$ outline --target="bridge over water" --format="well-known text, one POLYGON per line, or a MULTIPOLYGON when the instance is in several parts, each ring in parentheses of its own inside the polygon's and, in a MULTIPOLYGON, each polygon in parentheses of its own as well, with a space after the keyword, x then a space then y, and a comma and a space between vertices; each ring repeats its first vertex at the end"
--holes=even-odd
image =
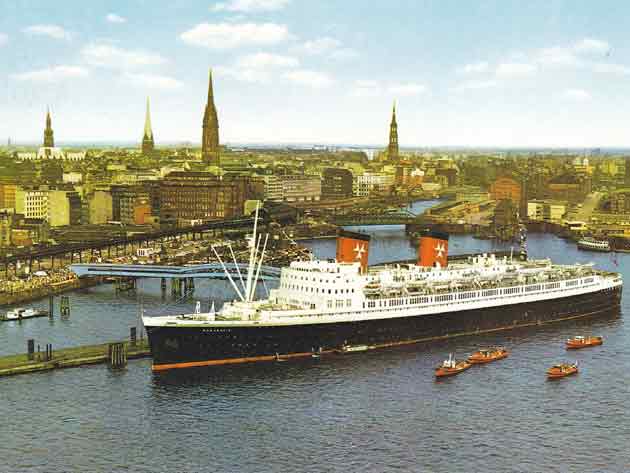
MULTIPOLYGON (((227 279, 225 273, 220 263, 211 263, 198 265, 182 266, 150 265, 106 264, 71 264, 70 269, 79 277, 89 277, 98 276, 132 278, 160 278, 169 279, 202 278, 227 279)), ((280 278, 280 268, 262 265, 260 271, 259 279, 270 280, 280 278)), ((241 263, 237 264, 231 263, 225 263, 226 268, 232 277, 238 278, 239 271, 245 277, 249 265, 241 263)))

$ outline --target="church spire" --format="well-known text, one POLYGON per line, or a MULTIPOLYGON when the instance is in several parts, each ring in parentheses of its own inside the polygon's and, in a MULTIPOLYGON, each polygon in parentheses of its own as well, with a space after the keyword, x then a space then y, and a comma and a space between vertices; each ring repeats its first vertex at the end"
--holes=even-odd
POLYGON ((219 164, 219 128, 217 111, 214 103, 212 73, 211 68, 209 72, 208 97, 203 119, 202 128, 202 159, 205 163, 218 166, 219 164))
POLYGON ((387 153, 389 161, 398 161, 399 157, 398 133, 397 129, 396 112, 396 104, 394 100, 392 112, 392 117, 390 125, 389 141, 388 148, 388 153, 387 153))
POLYGON ((147 97, 146 106, 145 122, 143 138, 142 143, 142 154, 150 154, 154 149, 154 142, 152 129, 150 115, 150 108, 149 97, 147 97))
POLYGON ((54 147, 54 133, 51 124, 51 119, 50 110, 47 106, 46 121, 46 126, 44 132, 44 137, 43 146, 46 147, 50 147, 50 148, 54 147))

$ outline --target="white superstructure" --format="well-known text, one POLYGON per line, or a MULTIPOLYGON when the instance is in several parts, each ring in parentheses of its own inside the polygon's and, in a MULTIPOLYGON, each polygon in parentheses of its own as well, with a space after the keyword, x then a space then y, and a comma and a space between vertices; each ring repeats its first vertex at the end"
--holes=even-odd
POLYGON ((618 274, 593 269, 592 265, 557 265, 548 260, 517 261, 506 257, 500 259, 492 255, 479 255, 462 262, 453 263, 446 268, 434 267, 428 268, 412 264, 371 267, 365 274, 361 273, 360 264, 318 260, 293 262, 289 267, 282 269, 279 287, 270 291, 268 298, 260 300, 243 300, 226 303, 220 312, 202 313, 145 319, 145 323, 162 326, 210 325, 214 327, 252 325, 288 325, 344 322, 424 315, 489 308, 506 305, 537 302, 611 290, 622 286, 622 279, 618 274))

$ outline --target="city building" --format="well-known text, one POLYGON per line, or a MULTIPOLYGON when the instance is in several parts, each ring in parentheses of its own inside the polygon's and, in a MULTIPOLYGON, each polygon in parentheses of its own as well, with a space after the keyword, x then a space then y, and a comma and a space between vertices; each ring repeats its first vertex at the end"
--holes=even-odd
POLYGON ((16 195, 17 185, 12 183, 0 183, 0 210, 5 209, 15 209, 15 201, 16 195))
POLYGON ((498 177, 492 184, 490 188, 490 193, 491 199, 499 201, 504 199, 508 199, 518 206, 521 204, 521 197, 522 187, 516 180, 510 177, 504 176, 502 177, 498 177))
POLYGON ((48 188, 44 186, 43 188, 35 187, 17 187, 15 195, 15 208, 16 212, 25 216, 25 218, 34 219, 47 219, 49 212, 49 192, 48 188))
POLYGON ((5 210, 0 210, 0 247, 6 247, 11 245, 11 232, 15 216, 14 212, 9 211, 5 210))
POLYGON ((142 142, 142 155, 150 155, 154 150, 154 138, 152 130, 150 115, 150 109, 149 98, 147 97, 146 105, 146 109, 144 130, 142 142))
POLYGON ((79 193, 75 191, 54 189, 48 191, 48 215, 46 219, 50 227, 70 226, 81 225, 81 199, 79 193))
POLYGON ((586 176, 581 176, 571 173, 564 173, 551 179, 548 184, 548 197, 555 200, 569 201, 573 203, 582 202, 587 194, 591 192, 591 178, 586 176))
POLYGON ((351 171, 344 168, 324 168, 322 172, 321 191, 321 199, 335 199, 352 197, 353 193, 353 175, 351 171))
POLYGON ((392 117, 390 125, 389 140, 387 153, 387 157, 389 161, 398 161, 399 157, 398 132, 397 128, 396 113, 396 107, 394 102, 392 113, 392 117))
POLYGON ((160 194, 161 205, 160 216, 163 221, 176 221, 183 224, 190 223, 191 220, 206 220, 231 218, 243 215, 245 201, 249 199, 252 193, 249 176, 220 176, 207 172, 172 172, 165 177, 160 184, 160 194))
POLYGON ((610 208, 611 212, 619 214, 630 214, 630 188, 623 188, 611 193, 610 198, 610 208))
POLYGON ((220 162, 219 135, 219 128, 217 111, 214 103, 212 73, 210 69, 209 75, 208 96, 203 119, 202 130, 202 159, 206 164, 219 166, 220 162))
POLYGON ((265 176, 265 187, 264 196, 265 200, 277 202, 297 202, 320 201, 322 193, 322 181, 320 175, 308 174, 288 174, 286 175, 269 175, 265 176))
POLYGON ((389 194, 394 183, 394 176, 386 174, 372 173, 363 173, 365 174, 355 176, 353 184, 353 192, 355 196, 362 197, 366 197, 375 194, 389 194))
POLYGON ((109 189, 95 189, 87 196, 88 214, 89 224, 105 224, 110 221, 113 221, 113 203, 112 194, 109 189))
POLYGON ((112 211, 112 220, 127 225, 136 224, 135 220, 137 215, 136 207, 144 207, 150 200, 149 193, 140 185, 111 185, 112 211))

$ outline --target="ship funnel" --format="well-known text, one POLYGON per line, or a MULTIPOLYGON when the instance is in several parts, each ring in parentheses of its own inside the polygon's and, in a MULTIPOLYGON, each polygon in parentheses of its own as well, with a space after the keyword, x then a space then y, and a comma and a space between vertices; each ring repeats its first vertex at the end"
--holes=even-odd
POLYGON ((446 233, 434 231, 429 231, 421 236, 419 244, 418 255, 418 265, 428 267, 446 267, 448 264, 448 243, 449 235, 446 233))
POLYGON ((339 230, 337 237, 336 258, 337 262, 344 263, 348 263, 361 262, 361 271, 363 274, 367 272, 369 247, 370 236, 365 234, 351 232, 344 230, 339 230))

